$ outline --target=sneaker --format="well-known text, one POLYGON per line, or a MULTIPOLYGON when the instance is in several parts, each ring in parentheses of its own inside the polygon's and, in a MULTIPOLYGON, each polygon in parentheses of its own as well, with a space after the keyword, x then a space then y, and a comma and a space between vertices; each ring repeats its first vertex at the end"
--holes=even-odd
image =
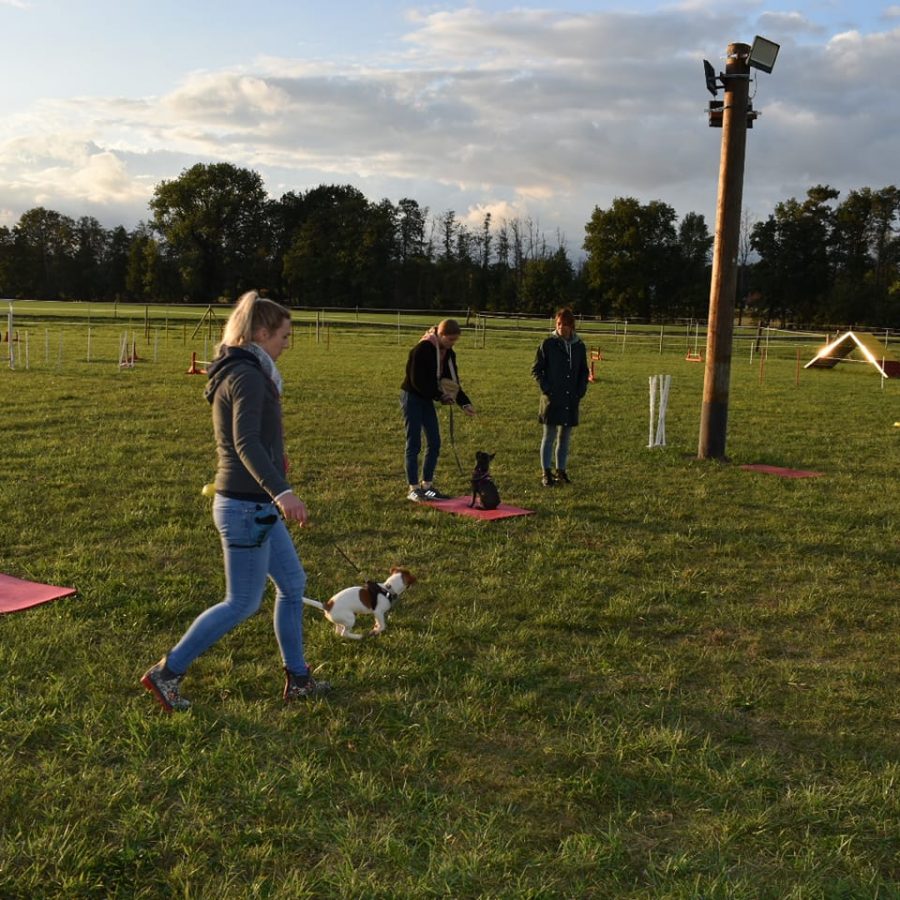
POLYGON ((414 502, 421 502, 426 499, 424 490, 419 487, 411 488, 407 496, 407 500, 414 502))
POLYGON ((141 683, 156 699, 165 711, 169 713, 173 711, 184 711, 190 708, 191 702, 180 694, 180 685, 185 675, 176 675, 166 668, 166 659, 164 658, 146 672, 141 679, 141 683))
POLYGON ((299 675, 285 669, 285 685, 283 695, 283 699, 288 702, 296 700, 311 699, 323 696, 331 691, 331 683, 324 681, 316 681, 312 674, 299 675))
POLYGON ((543 469, 542 480, 542 485, 546 487, 551 487, 555 486, 557 482, 555 477, 550 469, 543 469))
POLYGON ((555 475, 556 481, 562 483, 571 484, 571 480, 568 475, 566 470, 562 469, 557 469, 555 475))
POLYGON ((450 496, 445 494, 440 491, 433 485, 432 486, 419 488, 423 493, 425 499, 431 501, 442 501, 451 499, 450 496))

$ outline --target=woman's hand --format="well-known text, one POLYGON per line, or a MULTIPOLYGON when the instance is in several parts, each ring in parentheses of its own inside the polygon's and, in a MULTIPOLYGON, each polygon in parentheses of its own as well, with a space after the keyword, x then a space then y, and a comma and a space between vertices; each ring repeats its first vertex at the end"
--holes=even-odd
POLYGON ((291 491, 281 496, 277 502, 286 521, 297 521, 301 527, 306 525, 308 521, 308 514, 304 502, 294 495, 291 491))
POLYGON ((463 412, 470 417, 473 417, 477 414, 474 408, 471 404, 467 404, 462 407, 463 412))

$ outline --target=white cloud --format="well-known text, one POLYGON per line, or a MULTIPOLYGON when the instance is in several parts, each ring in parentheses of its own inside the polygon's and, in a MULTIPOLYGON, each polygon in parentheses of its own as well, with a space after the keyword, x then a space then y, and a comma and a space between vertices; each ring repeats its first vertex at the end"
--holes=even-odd
POLYGON ((824 27, 815 23, 798 12, 776 12, 766 11, 760 15, 758 21, 759 29, 767 34, 778 35, 779 40, 783 40, 785 36, 790 35, 805 34, 820 35, 825 33, 824 27))
POLYGON ((402 51, 352 64, 268 57, 240 66, 191 73, 161 96, 42 101, 25 114, 7 117, 0 149, 0 207, 22 211, 40 200, 47 205, 130 211, 129 225, 146 216, 153 185, 197 161, 225 160, 261 171, 272 191, 302 190, 324 182, 355 184, 372 199, 412 197, 437 212, 453 208, 474 228, 489 211, 494 221, 529 217, 563 231, 576 246, 593 208, 620 196, 665 200, 680 214, 701 211, 711 224, 718 168, 719 132, 707 128, 701 59, 707 57, 720 68, 727 37, 749 31, 757 23, 778 24, 783 43, 775 73, 756 80, 754 105, 764 113, 749 137, 745 202, 763 215, 777 202, 822 180, 845 190, 866 185, 879 187, 894 181, 900 99, 891 67, 900 50, 900 30, 869 34, 848 31, 821 43, 796 43, 818 33, 818 25, 796 13, 762 13, 751 5, 752 22, 712 5, 695 4, 648 14, 598 13, 574 15, 540 9, 490 14, 471 6, 451 12, 413 13, 402 51))

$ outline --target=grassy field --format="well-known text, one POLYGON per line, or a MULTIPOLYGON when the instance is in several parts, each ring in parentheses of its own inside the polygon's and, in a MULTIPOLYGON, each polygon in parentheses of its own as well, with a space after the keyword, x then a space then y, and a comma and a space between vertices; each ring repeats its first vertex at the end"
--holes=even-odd
MULTIPOLYGON (((139 309, 133 323, 142 360, 131 370, 117 367, 123 324, 94 322, 89 363, 85 327, 32 325, 30 368, 0 369, 2 476, 0 480, 0 572, 78 588, 79 596, 0 618, 0 897, 659 897, 884 898, 900 896, 897 471, 900 460, 900 387, 859 364, 797 374, 794 348, 770 355, 764 371, 741 348, 733 363, 727 465, 695 460, 703 367, 684 361, 684 335, 658 350, 656 338, 587 337, 605 350, 573 441, 570 488, 540 488, 536 391, 528 375, 537 338, 528 332, 488 333, 482 350, 468 331, 458 347, 461 375, 481 415, 456 422, 456 444, 467 470, 477 448, 497 452, 493 471, 505 501, 534 509, 536 515, 489 524, 457 518, 405 502, 398 390, 412 331, 335 325, 319 335, 301 316, 293 349, 282 358, 288 447, 313 524, 295 534, 313 597, 324 598, 360 577, 336 550, 338 544, 370 578, 383 579, 392 564, 407 564, 419 578, 378 641, 341 642, 311 609, 305 623, 307 657, 336 688, 330 701, 284 708, 269 596, 262 611, 198 660, 184 683, 192 712, 167 718, 138 684, 139 676, 223 590, 220 549, 201 487, 213 474, 214 452, 202 378, 184 375, 192 350, 205 352, 186 324, 145 338, 139 309), (666 447, 648 451, 647 376, 672 373, 666 447), (821 471, 821 478, 789 480, 742 470, 747 462, 821 471)), ((448 445, 437 475, 444 490, 466 490, 448 445)))

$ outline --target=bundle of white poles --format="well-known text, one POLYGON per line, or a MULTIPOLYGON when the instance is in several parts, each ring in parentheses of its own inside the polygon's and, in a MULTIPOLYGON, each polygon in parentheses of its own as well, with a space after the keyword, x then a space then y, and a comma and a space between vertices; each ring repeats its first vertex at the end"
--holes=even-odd
POLYGON ((648 448, 666 445, 665 422, 671 379, 671 375, 660 375, 649 376, 649 404, 650 412, 648 448))

